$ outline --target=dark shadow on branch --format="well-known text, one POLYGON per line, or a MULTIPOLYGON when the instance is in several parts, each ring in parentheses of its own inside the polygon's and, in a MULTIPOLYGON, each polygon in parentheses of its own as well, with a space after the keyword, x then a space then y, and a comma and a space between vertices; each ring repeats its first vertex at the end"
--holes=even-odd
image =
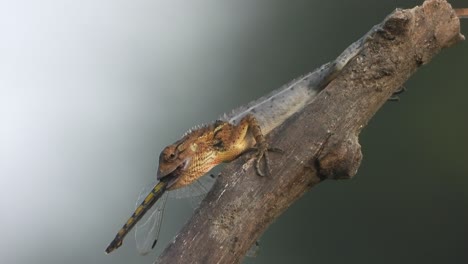
POLYGON ((159 258, 157 263, 237 263, 241 261, 248 250, 274 219, 313 186, 325 179, 348 179, 356 174, 362 158, 358 137, 361 130, 375 113, 387 100, 421 66, 427 63, 443 48, 448 47, 464 39, 459 30, 459 20, 449 4, 442 0, 431 0, 425 2, 423 6, 405 10, 397 10, 387 17, 370 35, 363 50, 324 91, 319 94, 315 101, 268 135, 268 140, 272 146, 279 147, 286 152, 282 155, 272 155, 272 175, 265 177, 257 176, 248 157, 242 157, 226 166, 217 182, 194 215, 159 258))

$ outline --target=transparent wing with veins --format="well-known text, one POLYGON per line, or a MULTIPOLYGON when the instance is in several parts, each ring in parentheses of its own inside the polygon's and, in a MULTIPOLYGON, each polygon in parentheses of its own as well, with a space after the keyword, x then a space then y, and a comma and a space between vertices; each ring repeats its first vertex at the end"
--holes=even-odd
MULTIPOLYGON (((136 225, 135 228, 135 236, 137 251, 142 255, 146 255, 154 248, 157 243, 162 224, 167 199, 169 195, 178 199, 189 198, 192 207, 196 208, 209 190, 210 190, 214 182, 214 178, 209 176, 205 176, 184 188, 177 189, 168 193, 166 192, 136 225)), ((152 189, 155 184, 152 184, 142 190, 139 195, 136 205, 137 208, 152 189)))
MULTIPOLYGON (((165 192, 162 196, 136 225, 135 228, 135 236, 137 251, 142 255, 146 255, 153 249, 156 244, 158 239, 167 199, 169 193, 165 192)), ((148 188, 143 189, 140 193, 136 206, 137 208, 145 198, 147 194, 152 190, 148 188)))
POLYGON ((169 193, 170 197, 174 197, 178 199, 183 199, 188 198, 193 209, 197 208, 206 195, 213 185, 215 181, 214 176, 205 175, 186 187, 174 190, 169 193))

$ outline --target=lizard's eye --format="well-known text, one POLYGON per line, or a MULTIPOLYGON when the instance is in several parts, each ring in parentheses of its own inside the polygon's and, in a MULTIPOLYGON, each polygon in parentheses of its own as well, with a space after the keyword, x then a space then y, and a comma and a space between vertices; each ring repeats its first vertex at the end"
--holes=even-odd
POLYGON ((176 158, 176 154, 174 153, 170 153, 168 159, 169 160, 174 160, 176 158))
POLYGON ((168 153, 167 152, 164 156, 166 157, 164 157, 166 161, 172 162, 173 161, 177 158, 177 151, 172 151, 168 153))
POLYGON ((174 150, 170 152, 166 155, 166 160, 169 161, 175 161, 173 160, 177 159, 178 154, 179 156, 179 151, 175 150, 174 150))
POLYGON ((171 162, 175 160, 178 156, 179 151, 173 146, 168 146, 161 152, 160 157, 160 162, 167 161, 167 162, 171 162))

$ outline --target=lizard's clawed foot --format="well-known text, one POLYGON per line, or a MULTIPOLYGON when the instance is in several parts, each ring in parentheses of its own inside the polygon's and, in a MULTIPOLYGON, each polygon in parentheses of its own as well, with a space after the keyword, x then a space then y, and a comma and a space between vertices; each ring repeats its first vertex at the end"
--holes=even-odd
POLYGON ((398 102, 400 99, 398 95, 406 91, 406 88, 404 86, 400 87, 397 91, 395 91, 392 95, 388 100, 389 101, 394 101, 398 102))
POLYGON ((272 148, 267 146, 269 145, 265 142, 262 143, 248 150, 251 151, 256 151, 255 164, 255 168, 258 175, 261 176, 269 175, 270 173, 270 166, 269 161, 268 152, 274 152, 282 154, 284 151, 278 148, 272 148), (267 172, 263 172, 260 168, 260 164, 262 159, 264 159, 265 163, 265 171, 267 172))

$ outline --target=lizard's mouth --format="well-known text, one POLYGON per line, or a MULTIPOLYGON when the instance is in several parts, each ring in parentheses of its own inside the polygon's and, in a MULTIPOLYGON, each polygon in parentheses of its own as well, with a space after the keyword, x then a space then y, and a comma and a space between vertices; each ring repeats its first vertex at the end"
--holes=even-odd
POLYGON ((168 173, 164 175, 158 175, 158 179, 162 181, 167 182, 167 188, 169 188, 173 185, 179 180, 182 175, 184 170, 187 166, 189 162, 189 160, 184 160, 183 162, 178 165, 175 169, 168 173))

